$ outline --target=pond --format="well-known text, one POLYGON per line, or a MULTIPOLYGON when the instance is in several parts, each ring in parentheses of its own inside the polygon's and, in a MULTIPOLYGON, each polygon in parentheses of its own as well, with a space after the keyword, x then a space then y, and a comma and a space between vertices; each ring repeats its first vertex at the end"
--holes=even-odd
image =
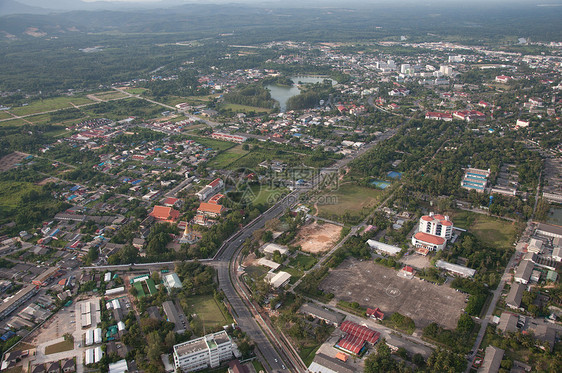
MULTIPOLYGON (((290 77, 294 84, 295 85, 291 86, 267 85, 265 88, 269 90, 271 94, 271 97, 279 103, 280 111, 285 112, 288 99, 301 93, 301 91, 298 86, 298 82, 313 84, 322 82, 329 78, 324 77, 306 76, 299 76, 295 77, 290 77)), ((328 79, 332 81, 332 84, 337 84, 334 80, 328 79)))
POLYGON ((562 225, 562 208, 560 207, 554 207, 550 209, 547 220, 548 222, 549 223, 557 225, 562 225))

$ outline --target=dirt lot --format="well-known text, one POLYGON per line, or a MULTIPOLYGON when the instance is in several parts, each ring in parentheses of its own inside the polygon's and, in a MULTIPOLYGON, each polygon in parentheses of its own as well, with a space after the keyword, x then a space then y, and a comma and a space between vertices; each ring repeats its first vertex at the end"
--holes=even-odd
POLYGON ((320 224, 315 222, 307 225, 301 228, 297 236, 295 245, 301 245, 302 251, 312 253, 318 253, 330 250, 339 238, 341 233, 342 227, 337 225, 328 223, 320 224))
POLYGON ((426 268, 431 266, 430 260, 427 256, 423 256, 415 253, 407 256, 405 256, 399 261, 405 265, 409 265, 416 269, 421 269, 426 268))
POLYGON ((27 154, 26 154, 18 152, 14 152, 5 156, 0 159, 0 172, 8 171, 10 169, 16 164, 21 162, 23 160, 29 155, 27 154))
POLYGON ((352 302, 357 302, 364 307, 378 307, 388 315, 396 311, 413 319, 417 328, 422 328, 433 322, 450 329, 456 328, 458 319, 465 304, 466 296, 445 285, 440 286, 415 278, 411 280, 398 276, 396 271, 377 264, 372 261, 360 261, 353 259, 347 259, 339 267, 332 271, 319 287, 323 290, 334 293, 337 299, 352 302))

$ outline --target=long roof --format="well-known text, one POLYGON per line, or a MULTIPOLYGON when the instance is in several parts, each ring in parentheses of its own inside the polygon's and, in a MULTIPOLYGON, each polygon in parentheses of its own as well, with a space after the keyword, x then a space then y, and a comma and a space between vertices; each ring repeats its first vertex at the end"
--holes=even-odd
POLYGON ((342 331, 350 335, 356 336, 362 338, 366 341, 373 344, 376 343, 380 335, 381 334, 369 328, 355 323, 350 321, 345 321, 341 324, 340 328, 342 331))
POLYGON ((424 242, 437 245, 441 245, 445 243, 445 239, 439 236, 432 235, 424 232, 417 232, 414 236, 416 239, 424 242))

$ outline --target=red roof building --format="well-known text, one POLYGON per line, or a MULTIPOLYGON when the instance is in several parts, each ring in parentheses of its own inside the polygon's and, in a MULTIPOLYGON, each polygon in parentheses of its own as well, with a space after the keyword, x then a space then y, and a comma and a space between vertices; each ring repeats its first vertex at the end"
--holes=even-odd
POLYGON ((170 198, 166 198, 163 202, 163 205, 167 207, 174 207, 178 206, 181 201, 180 200, 180 199, 169 197, 170 198))
POLYGON ((348 321, 344 321, 339 328, 347 335, 343 338, 335 345, 343 350, 352 354, 359 355, 367 342, 372 344, 376 344, 381 334, 361 325, 348 321))
POLYGON ((453 117, 454 116, 450 113, 442 112, 426 112, 425 119, 435 120, 452 121, 453 117))
POLYGON ((213 204, 218 204, 220 200, 225 196, 221 194, 215 194, 214 196, 209 199, 208 203, 213 204))
POLYGON ((169 222, 171 223, 176 222, 180 215, 180 212, 176 210, 171 207, 161 206, 154 206, 153 210, 149 215, 162 222, 169 222))
POLYGON ((367 307, 366 315, 371 318, 378 320, 383 320, 384 318, 384 314, 378 307, 374 309, 368 308, 367 307))
POLYGON ((201 214, 206 216, 215 217, 219 216, 223 213, 225 209, 224 206, 217 204, 202 202, 201 202, 199 207, 197 210, 197 214, 201 214))

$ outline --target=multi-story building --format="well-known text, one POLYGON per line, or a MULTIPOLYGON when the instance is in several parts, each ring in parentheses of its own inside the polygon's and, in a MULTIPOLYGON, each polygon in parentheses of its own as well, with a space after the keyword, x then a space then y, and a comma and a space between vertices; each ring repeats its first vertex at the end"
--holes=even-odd
POLYGON ((203 189, 196 193, 196 196, 200 199, 198 200, 203 201, 207 199, 212 195, 216 194, 224 185, 223 179, 217 178, 210 183, 206 185, 203 189))
POLYGON ((444 215, 430 213, 429 215, 422 216, 419 221, 418 232, 412 236, 412 243, 415 247, 427 249, 431 251, 442 250, 446 245, 447 240, 452 237, 453 225, 448 216, 442 216, 444 215))
POLYGON ((461 182, 461 187, 469 190, 472 189, 478 192, 484 192, 487 185, 487 180, 490 175, 490 169, 486 170, 473 168, 467 168, 465 172, 464 176, 461 182))
POLYGON ((233 355, 233 350, 232 341, 225 331, 215 333, 206 335, 203 337, 188 341, 174 346, 174 362, 176 369, 181 369, 182 372, 188 372, 208 368, 215 368, 219 366, 221 362, 226 361, 231 359, 233 355))

